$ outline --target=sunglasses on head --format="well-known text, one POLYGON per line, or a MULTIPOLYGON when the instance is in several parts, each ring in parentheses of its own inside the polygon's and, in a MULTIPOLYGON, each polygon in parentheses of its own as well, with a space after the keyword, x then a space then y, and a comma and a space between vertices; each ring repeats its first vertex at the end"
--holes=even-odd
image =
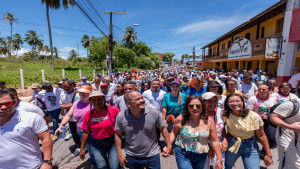
POLYGON ((4 103, 0 103, 0 109, 4 104, 6 107, 10 107, 14 105, 14 102, 12 101, 10 102, 4 103))
POLYGON ((191 104, 187 107, 190 109, 192 109, 196 106, 197 109, 200 109, 201 108, 201 104, 198 104, 192 105, 191 104))

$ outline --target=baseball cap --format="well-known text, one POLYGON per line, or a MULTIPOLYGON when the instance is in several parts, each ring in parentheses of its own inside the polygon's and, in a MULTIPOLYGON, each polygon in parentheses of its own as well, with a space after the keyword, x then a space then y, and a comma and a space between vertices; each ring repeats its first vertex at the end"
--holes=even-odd
POLYGON ((216 96, 218 98, 222 97, 221 96, 216 94, 212 92, 207 92, 205 93, 201 96, 203 100, 208 100, 216 96))
POLYGON ((105 83, 101 83, 100 86, 109 86, 105 83))
POLYGON ((85 78, 84 76, 80 79, 85 80, 86 80, 86 76, 85 78))
POLYGON ((296 67, 293 69, 300 72, 300 67, 296 67))
POLYGON ((180 83, 177 81, 172 81, 170 85, 171 86, 174 84, 176 84, 180 86, 180 83))
POLYGON ((220 75, 219 78, 221 79, 226 77, 224 75, 220 75))
POLYGON ((263 71, 262 70, 258 70, 257 73, 262 73, 263 71))
POLYGON ((89 94, 89 98, 100 96, 106 97, 105 96, 101 91, 94 91, 89 94))
POLYGON ((174 73, 172 72, 168 75, 173 76, 174 76, 174 73))
POLYGON ((48 82, 44 82, 42 86, 42 89, 47 89, 52 88, 52 84, 48 82))
POLYGON ((168 77, 167 81, 172 80, 174 80, 174 77, 168 77))
POLYGON ((80 92, 87 93, 91 93, 92 91, 92 86, 88 85, 82 85, 82 87, 81 85, 79 89, 74 92, 76 93, 80 92))

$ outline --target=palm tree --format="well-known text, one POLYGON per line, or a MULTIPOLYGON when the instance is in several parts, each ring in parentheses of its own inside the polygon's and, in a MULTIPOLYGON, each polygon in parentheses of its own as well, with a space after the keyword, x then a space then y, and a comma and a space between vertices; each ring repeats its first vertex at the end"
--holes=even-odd
MULTIPOLYGON (((5 14, 4 15, 3 19, 9 21, 10 23, 11 30, 11 34, 10 38, 12 39, 12 26, 13 22, 17 23, 18 21, 18 19, 14 17, 14 15, 8 12, 5 14)), ((9 45, 9 46, 11 50, 11 44, 12 46, 11 42, 9 45)), ((10 51, 9 53, 9 57, 11 55, 10 51)))
POLYGON ((47 63, 48 54, 50 51, 49 47, 46 45, 43 46, 43 50, 45 53, 46 61, 47 63))
POLYGON ((69 58, 68 59, 70 60, 77 57, 77 53, 76 50, 72 49, 69 53, 69 58))
POLYGON ((83 35, 82 39, 81 40, 82 45, 85 49, 86 47, 87 53, 88 62, 90 63, 90 57, 88 55, 88 47, 91 45, 92 39, 90 39, 88 35, 83 35))
POLYGON ((34 54, 38 46, 42 46, 43 42, 43 40, 38 38, 42 37, 43 36, 38 36, 36 32, 37 31, 29 30, 27 34, 25 34, 25 39, 24 39, 32 48, 31 54, 32 60, 33 63, 34 61, 34 54))
POLYGON ((138 33, 134 32, 134 28, 130 26, 128 27, 124 30, 125 34, 122 38, 124 39, 122 40, 124 43, 126 47, 132 48, 134 43, 137 41, 137 34, 138 33))
POLYGON ((0 36, 0 54, 1 54, 5 55, 9 53, 10 51, 8 44, 6 40, 6 38, 1 38, 0 36))
MULTIPOLYGON (((61 6, 60 2, 61 0, 41 0, 42 3, 46 4, 46 13, 48 26, 49 36, 50 48, 51 54, 52 70, 54 70, 54 63, 53 50, 52 39, 51 28, 49 14, 49 8, 54 9, 59 9, 61 6)), ((63 3, 63 7, 66 9, 67 8, 71 5, 71 6, 75 5, 74 1, 72 0, 62 0, 63 3)))
POLYGON ((16 35, 15 33, 12 40, 13 42, 12 49, 16 51, 16 57, 18 53, 18 50, 20 50, 22 45, 23 45, 24 42, 20 34, 16 33, 16 35))
POLYGON ((55 47, 54 46, 53 50, 55 54, 55 58, 59 58, 58 57, 59 50, 55 47))

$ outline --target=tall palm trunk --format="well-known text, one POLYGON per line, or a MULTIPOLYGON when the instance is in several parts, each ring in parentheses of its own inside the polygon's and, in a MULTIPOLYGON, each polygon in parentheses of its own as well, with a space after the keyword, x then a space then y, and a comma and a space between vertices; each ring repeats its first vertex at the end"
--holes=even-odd
POLYGON ((33 46, 32 48, 31 55, 32 59, 32 63, 34 63, 34 56, 33 53, 34 55, 33 50, 33 46))
POLYGON ((12 23, 10 23, 11 29, 11 39, 8 45, 9 45, 9 49, 8 56, 11 56, 12 42, 12 23))
POLYGON ((49 6, 50 5, 46 4, 46 12, 47 18, 48 28, 49 36, 50 46, 51 58, 52 66, 52 70, 54 70, 54 63, 53 50, 52 41, 51 28, 49 14, 49 6))

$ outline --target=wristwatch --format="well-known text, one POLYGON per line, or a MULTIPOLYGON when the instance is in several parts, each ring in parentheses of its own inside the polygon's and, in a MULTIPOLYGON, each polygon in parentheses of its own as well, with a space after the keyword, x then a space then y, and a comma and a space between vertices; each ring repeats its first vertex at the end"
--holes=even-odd
POLYGON ((272 159, 272 155, 264 155, 266 156, 272 159))
POLYGON ((51 157, 50 159, 46 160, 44 158, 43 163, 52 164, 52 162, 53 158, 51 157))

